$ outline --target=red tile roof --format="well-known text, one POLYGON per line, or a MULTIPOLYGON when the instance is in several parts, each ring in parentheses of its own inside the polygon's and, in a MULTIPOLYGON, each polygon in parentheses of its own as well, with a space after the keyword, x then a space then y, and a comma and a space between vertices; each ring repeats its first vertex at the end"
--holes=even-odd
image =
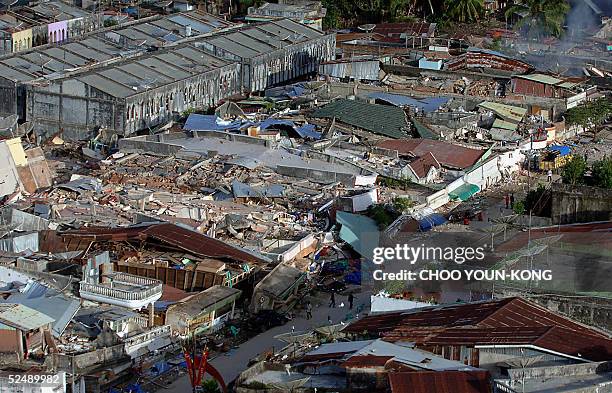
POLYGON ((552 351, 572 356, 578 356, 595 361, 599 361, 612 359, 612 341, 607 335, 552 312, 540 306, 520 298, 508 298, 492 301, 435 307, 409 312, 396 312, 387 314, 368 316, 348 326, 344 331, 358 334, 366 331, 372 335, 384 336, 387 341, 410 341, 422 345, 491 345, 495 344, 534 345, 552 351))
POLYGON ((438 372, 407 372, 389 373, 389 379, 392 393, 491 393, 490 374, 486 371, 440 371, 438 372))
POLYGON ((410 154, 417 157, 421 157, 429 153, 433 153, 438 162, 443 166, 452 168, 465 169, 475 164, 485 152, 485 150, 474 149, 442 141, 414 138, 416 139, 396 140, 389 140, 381 141, 377 146, 389 149, 396 150, 401 154, 410 154))

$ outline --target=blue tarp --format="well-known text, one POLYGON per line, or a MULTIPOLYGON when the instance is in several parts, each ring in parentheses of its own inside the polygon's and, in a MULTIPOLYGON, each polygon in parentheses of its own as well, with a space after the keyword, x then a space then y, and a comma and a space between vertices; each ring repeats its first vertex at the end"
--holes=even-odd
POLYGON ((360 285, 361 285, 361 272, 359 271, 354 271, 354 272, 347 274, 344 278, 345 283, 349 284, 360 285))
POLYGON ((321 139, 321 133, 315 131, 316 126, 313 124, 305 124, 299 128, 296 124, 289 120, 278 119, 268 118, 259 125, 261 130, 264 130, 272 126, 276 126, 281 125, 286 126, 291 128, 302 138, 321 139))
POLYGON ((439 214, 435 213, 426 216, 419 220, 419 229, 423 232, 431 230, 433 227, 445 224, 448 221, 444 217, 439 214))
POLYGON ((571 150, 569 146, 551 145, 548 150, 560 152, 559 153, 562 157, 571 153, 571 150))
POLYGON ((381 92, 373 92, 368 95, 368 98, 381 100, 396 106, 409 106, 417 108, 426 112, 434 112, 441 106, 447 103, 450 98, 446 97, 436 97, 417 99, 408 96, 381 92))
POLYGON ((305 94, 307 90, 306 86, 302 83, 295 83, 297 84, 283 86, 279 87, 270 88, 265 91, 265 96, 270 98, 277 99, 291 99, 299 97, 305 94))

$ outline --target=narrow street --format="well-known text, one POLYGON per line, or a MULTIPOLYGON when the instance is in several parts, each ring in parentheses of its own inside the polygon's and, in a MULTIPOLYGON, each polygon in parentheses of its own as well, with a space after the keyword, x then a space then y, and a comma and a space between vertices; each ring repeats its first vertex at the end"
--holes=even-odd
MULTIPOLYGON (((216 357, 211 362, 222 375, 227 384, 234 380, 241 372, 245 370, 250 359, 272 348, 278 349, 283 347, 287 344, 273 338, 279 334, 290 332, 294 327, 296 331, 308 330, 316 327, 329 324, 328 315, 334 325, 344 319, 349 311, 346 296, 336 295, 336 308, 328 308, 329 294, 322 294, 318 297, 313 299, 313 318, 308 321, 305 317, 305 313, 301 313, 286 324, 269 330, 254 337, 237 348, 216 357), (339 306, 344 302, 344 307, 339 306)), ((191 392, 191 387, 188 374, 184 374, 178 379, 166 388, 158 390, 158 392, 191 392)), ((370 298, 370 292, 355 293, 354 309, 363 304, 363 310, 369 310, 370 298)))

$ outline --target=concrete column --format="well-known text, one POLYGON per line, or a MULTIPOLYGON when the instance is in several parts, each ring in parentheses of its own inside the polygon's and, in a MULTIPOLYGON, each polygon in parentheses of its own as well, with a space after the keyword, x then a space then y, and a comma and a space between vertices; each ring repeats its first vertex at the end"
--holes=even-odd
POLYGON ((154 302, 151 302, 149 306, 149 323, 148 321, 149 328, 152 328, 154 325, 154 302))
POLYGON ((18 361, 21 362, 24 358, 23 334, 21 330, 17 329, 16 331, 18 354, 17 352, 18 361))
POLYGON ((235 307, 235 303, 237 302, 233 301, 232 306, 231 314, 230 315, 230 319, 233 319, 234 317, 235 307))

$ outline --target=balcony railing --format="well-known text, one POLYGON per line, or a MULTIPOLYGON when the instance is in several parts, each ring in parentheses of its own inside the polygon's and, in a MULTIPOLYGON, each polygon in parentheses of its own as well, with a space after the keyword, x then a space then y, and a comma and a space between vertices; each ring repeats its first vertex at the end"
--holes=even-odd
POLYGON ((126 273, 118 273, 107 276, 112 279, 112 283, 104 283, 100 284, 83 281, 80 282, 80 294, 82 298, 113 304, 122 305, 131 308, 139 308, 160 298, 162 293, 162 285, 161 281, 144 277, 137 276, 126 273))
POLYGON ((80 282, 80 293, 86 292, 102 296, 125 300, 144 300, 162 293, 162 285, 160 284, 154 287, 142 290, 135 288, 131 290, 112 288, 109 286, 98 284, 92 284, 84 282, 80 282))

